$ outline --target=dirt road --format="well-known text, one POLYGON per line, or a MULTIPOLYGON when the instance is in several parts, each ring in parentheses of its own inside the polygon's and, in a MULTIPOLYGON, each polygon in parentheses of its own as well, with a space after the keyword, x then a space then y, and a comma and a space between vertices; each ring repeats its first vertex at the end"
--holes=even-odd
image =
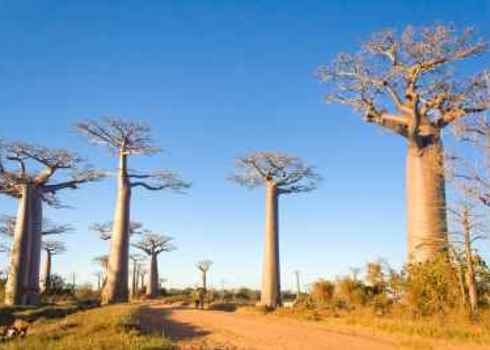
POLYGON ((245 314, 239 312, 203 311, 179 307, 168 307, 161 305, 152 305, 144 311, 142 317, 147 328, 164 333, 173 340, 177 341, 183 349, 199 349, 204 344, 209 345, 211 349, 255 349, 259 350, 266 349, 283 350, 310 349, 319 350, 323 349, 336 350, 371 350, 400 349, 397 345, 391 341, 374 337, 331 330, 319 324, 290 319, 265 317, 261 315, 245 314))

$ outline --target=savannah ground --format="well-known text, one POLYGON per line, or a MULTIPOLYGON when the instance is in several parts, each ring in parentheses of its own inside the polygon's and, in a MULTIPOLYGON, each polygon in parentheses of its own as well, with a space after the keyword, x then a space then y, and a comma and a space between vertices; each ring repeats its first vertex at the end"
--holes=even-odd
POLYGON ((485 327, 458 324, 451 322, 436 324, 436 320, 419 321, 416 326, 389 317, 381 318, 366 314, 329 316, 309 313, 303 310, 280 309, 274 312, 265 312, 261 309, 249 306, 237 308, 223 308, 221 304, 214 305, 208 310, 197 310, 181 304, 169 304, 162 300, 158 301, 90 308, 68 305, 19 310, 15 313, 15 317, 33 321, 27 337, 6 342, 0 345, 0 349, 154 349, 355 349, 490 349, 490 335, 485 327))

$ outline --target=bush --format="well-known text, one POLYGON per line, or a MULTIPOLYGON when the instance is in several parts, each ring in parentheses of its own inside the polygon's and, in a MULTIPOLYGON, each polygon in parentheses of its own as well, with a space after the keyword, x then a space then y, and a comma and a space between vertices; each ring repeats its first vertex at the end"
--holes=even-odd
POLYGON ((335 297, 340 300, 344 302, 347 307, 353 307, 357 305, 365 305, 368 299, 367 289, 362 281, 348 277, 345 277, 337 279, 335 287, 335 297))
POLYGON ((405 292, 405 296, 404 300, 414 316, 426 316, 438 314, 445 314, 450 310, 456 308, 460 303, 460 295, 457 274, 450 262, 446 254, 442 254, 433 260, 428 262, 408 265, 406 269, 407 276, 404 287, 405 292))
POLYGON ((314 282, 311 288, 310 296, 313 302, 319 304, 324 304, 329 303, 333 300, 334 292, 335 287, 333 283, 327 280, 321 279, 315 282, 314 282))

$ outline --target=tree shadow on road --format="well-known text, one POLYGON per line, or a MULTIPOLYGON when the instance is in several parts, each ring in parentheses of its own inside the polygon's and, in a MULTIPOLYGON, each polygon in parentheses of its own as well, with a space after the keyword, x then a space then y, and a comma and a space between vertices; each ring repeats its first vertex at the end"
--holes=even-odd
POLYGON ((170 317, 173 309, 181 308, 180 307, 166 308, 159 308, 157 309, 145 306, 146 307, 141 308, 138 314, 138 318, 141 324, 141 327, 143 331, 161 335, 173 341, 180 341, 203 337, 210 334, 210 332, 199 328, 190 323, 174 321, 170 317))

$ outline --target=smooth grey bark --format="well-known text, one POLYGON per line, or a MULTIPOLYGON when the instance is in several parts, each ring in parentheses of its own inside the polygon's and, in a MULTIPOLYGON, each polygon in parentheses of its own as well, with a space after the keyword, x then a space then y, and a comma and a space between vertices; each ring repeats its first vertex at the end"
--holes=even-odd
POLYGON ((279 242, 278 201, 279 192, 277 187, 273 182, 268 182, 266 188, 266 213, 265 244, 264 253, 261 298, 260 304, 271 308, 275 308, 281 305, 280 282, 279 242))
POLYGON ((447 246, 447 228, 445 182, 443 159, 443 147, 438 135, 432 138, 429 144, 420 146, 414 143, 409 143, 407 158, 407 165, 406 178, 408 225, 408 261, 413 262, 424 262, 434 257, 447 246))
POLYGON ((152 254, 150 258, 150 266, 149 270, 147 286, 146 295, 151 298, 154 298, 158 296, 159 283, 158 270, 158 261, 157 256, 156 254, 152 254))
POLYGON ((30 215, 31 213, 30 226, 31 243, 30 252, 30 260, 28 272, 28 284, 26 296, 26 303, 29 305, 39 305, 41 300, 40 293, 40 271, 41 251, 42 229, 43 216, 42 201, 39 189, 33 187, 31 191, 31 208, 30 215))
MULTIPOLYGON (((44 267, 44 285, 43 287, 44 291, 49 291, 51 288, 51 274, 52 258, 52 254, 48 251, 46 251, 46 259, 44 267)), ((99 276, 98 283, 100 286, 100 278, 99 276)))
POLYGON ((119 165, 117 187, 117 200, 113 223, 113 231, 111 243, 111 249, 107 277, 107 282, 104 288, 102 299, 103 304, 108 304, 128 301, 128 284, 129 232, 130 210, 131 186, 127 174, 127 156, 125 150, 121 150, 119 158, 119 165))
POLYGON ((23 305, 25 302, 25 292, 28 282, 28 278, 27 270, 29 265, 30 249, 30 225, 29 221, 31 189, 31 184, 22 184, 20 192, 14 237, 10 260, 10 265, 5 294, 5 305, 23 305))

